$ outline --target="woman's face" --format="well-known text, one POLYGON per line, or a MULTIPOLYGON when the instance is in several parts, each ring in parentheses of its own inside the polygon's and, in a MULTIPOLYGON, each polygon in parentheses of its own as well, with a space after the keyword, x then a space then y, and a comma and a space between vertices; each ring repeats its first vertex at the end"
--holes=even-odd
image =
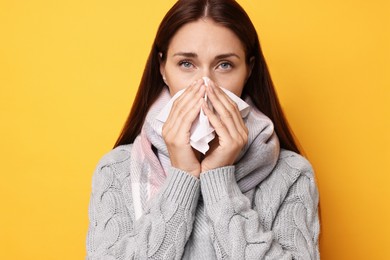
POLYGON ((220 86, 231 91, 237 96, 241 96, 245 83, 251 72, 251 65, 247 65, 245 52, 244 48, 240 40, 231 30, 216 23, 208 18, 192 22, 187 24, 180 28, 173 37, 168 48, 166 60, 160 66, 160 70, 170 91, 171 97, 179 91, 187 87, 194 81, 203 77, 208 77, 220 86))

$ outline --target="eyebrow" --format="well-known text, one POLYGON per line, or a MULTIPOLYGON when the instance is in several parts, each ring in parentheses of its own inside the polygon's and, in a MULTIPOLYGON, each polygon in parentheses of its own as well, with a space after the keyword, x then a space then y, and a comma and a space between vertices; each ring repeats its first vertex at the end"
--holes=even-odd
MULTIPOLYGON (((172 56, 182 56, 190 58, 196 58, 199 56, 196 53, 192 52, 179 52, 177 53, 176 53, 172 56)), ((241 58, 236 54, 234 53, 227 53, 225 54, 221 54, 216 56, 215 59, 222 59, 231 57, 235 57, 239 59, 241 58)))

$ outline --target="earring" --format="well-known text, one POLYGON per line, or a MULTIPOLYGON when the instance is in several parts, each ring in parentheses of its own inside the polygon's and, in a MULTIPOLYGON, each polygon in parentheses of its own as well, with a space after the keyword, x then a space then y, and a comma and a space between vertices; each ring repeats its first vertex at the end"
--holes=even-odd
POLYGON ((166 77, 163 75, 162 77, 165 84, 168 85, 167 82, 166 77))

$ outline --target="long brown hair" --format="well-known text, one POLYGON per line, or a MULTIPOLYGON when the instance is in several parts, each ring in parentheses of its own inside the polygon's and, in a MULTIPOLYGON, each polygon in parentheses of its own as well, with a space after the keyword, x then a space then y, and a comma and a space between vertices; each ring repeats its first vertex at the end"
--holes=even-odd
POLYGON ((243 89, 242 98, 249 96, 256 107, 272 120, 282 148, 294 151, 300 153, 299 149, 285 117, 276 93, 274 87, 270 74, 261 49, 257 33, 249 17, 239 4, 233 0, 179 0, 168 12, 163 19, 158 29, 157 34, 147 61, 137 94, 126 122, 114 147, 125 144, 132 143, 140 133, 148 110, 160 94, 165 85, 159 70, 161 62, 165 61, 170 41, 176 32, 185 24, 196 21, 201 18, 207 17, 231 30, 236 34, 243 44, 246 52, 247 64, 253 56, 254 62, 252 72, 243 89), (161 52, 162 58, 158 57, 161 52))

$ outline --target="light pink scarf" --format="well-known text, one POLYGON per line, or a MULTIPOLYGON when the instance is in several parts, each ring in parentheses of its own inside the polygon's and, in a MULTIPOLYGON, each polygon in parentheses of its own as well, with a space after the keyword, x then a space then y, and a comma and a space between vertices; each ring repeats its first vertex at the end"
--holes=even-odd
MULTIPOLYGON (((161 110, 169 101, 171 97, 168 90, 165 88, 156 101, 151 107, 146 117, 141 133, 134 141, 131 152, 130 174, 130 178, 132 189, 132 197, 135 210, 135 216, 137 220, 140 217, 146 208, 148 200, 155 195, 165 180, 169 171, 170 161, 167 148, 161 134, 163 123, 156 119, 157 116, 161 110)), ((243 119, 249 131, 248 141, 247 145, 243 148, 235 163, 236 178, 238 185, 243 193, 250 191, 268 176, 275 166, 278 159, 280 147, 278 139, 274 130, 274 126, 270 119, 254 107, 249 97, 246 101, 251 107, 249 114, 243 119)))

